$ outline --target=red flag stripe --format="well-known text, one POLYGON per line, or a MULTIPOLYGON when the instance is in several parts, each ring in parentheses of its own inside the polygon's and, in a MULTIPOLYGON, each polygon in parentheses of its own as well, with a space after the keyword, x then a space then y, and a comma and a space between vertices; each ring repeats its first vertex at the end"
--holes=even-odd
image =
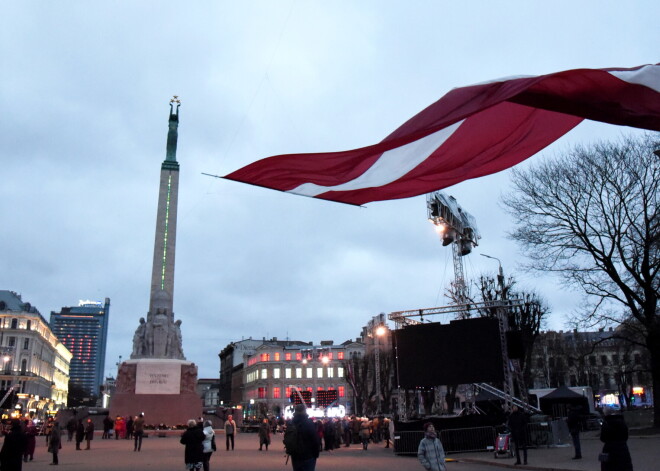
POLYGON ((308 196, 357 205, 372 201, 409 197, 437 190, 463 181, 503 170, 531 156, 563 135, 585 118, 611 123, 660 131, 660 65, 648 65, 630 69, 578 69, 541 76, 506 79, 454 89, 402 125, 379 144, 349 151, 327 153, 282 155, 263 159, 229 174, 224 178, 308 196))

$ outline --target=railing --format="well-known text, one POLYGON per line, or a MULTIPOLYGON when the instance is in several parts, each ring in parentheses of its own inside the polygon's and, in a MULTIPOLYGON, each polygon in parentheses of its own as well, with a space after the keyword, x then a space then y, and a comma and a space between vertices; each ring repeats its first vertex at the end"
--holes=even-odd
MULTIPOLYGON (((492 450, 497 436, 496 427, 486 426, 480 427, 441 430, 439 436, 446 454, 453 453, 488 451, 492 450)), ((527 424, 527 446, 534 448, 560 446, 571 442, 565 420, 557 419, 552 421, 532 423, 527 424)), ((394 431, 394 452, 398 455, 416 455, 420 441, 424 438, 424 431, 394 431)))
MULTIPOLYGON (((474 428, 450 429, 441 431, 439 437, 446 453, 458 453, 463 452, 486 451, 494 446, 496 435, 495 427, 476 427, 474 428)), ((416 455, 420 441, 424 438, 424 432, 420 431, 402 431, 394 433, 394 450, 396 454, 402 455, 416 455)))

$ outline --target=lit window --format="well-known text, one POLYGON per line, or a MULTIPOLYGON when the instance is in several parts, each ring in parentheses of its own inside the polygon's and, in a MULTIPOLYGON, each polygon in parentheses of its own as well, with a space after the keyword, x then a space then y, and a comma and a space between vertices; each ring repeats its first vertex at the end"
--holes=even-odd
POLYGON ((273 371, 273 378, 275 379, 279 379, 280 377, 280 368, 274 368, 273 371))
POLYGON ((285 361, 291 361, 292 357, 291 353, 289 352, 290 353, 285 353, 285 361))
POLYGON ((280 361, 280 354, 279 352, 275 352, 274 355, 274 361, 280 361))
POLYGON ((340 360, 344 360, 344 352, 338 352, 337 359, 340 360))
POLYGON ((295 369, 296 373, 295 378, 297 378, 299 379, 303 377, 302 371, 302 367, 301 369, 300 367, 295 369))
POLYGON ((302 352, 297 352, 296 355, 296 360, 298 361, 302 361, 302 352))
POLYGON ((262 353, 261 356, 261 361, 264 362, 270 361, 270 355, 267 353, 262 353))
POLYGON ((309 367, 307 368, 306 369, 306 377, 309 378, 313 378, 313 368, 309 367))
POLYGON ((334 377, 334 368, 332 367, 328 367, 327 370, 327 377, 330 378, 334 377))
POLYGON ((285 368, 285 378, 290 379, 292 374, 292 369, 290 368, 285 368))
POLYGON ((261 369, 261 379, 267 379, 267 370, 268 369, 265 368, 261 369))
POLYGON ((267 388, 263 387, 259 387, 258 390, 258 398, 260 399, 264 399, 266 398, 267 388))
POLYGON ((323 378, 323 369, 322 367, 318 367, 317 370, 317 378, 323 378))
POLYGON ((344 377, 344 368, 342 367, 337 367, 337 377, 342 378, 344 377))
POLYGON ((287 398, 290 398, 291 394, 291 392, 292 392, 290 387, 286 387, 285 390, 285 394, 287 398))
POLYGON ((343 386, 339 386, 338 389, 338 393, 339 397, 345 397, 345 387, 343 386))
POLYGON ((273 390, 273 398, 275 399, 279 399, 281 396, 281 391, 279 387, 274 387, 273 390))

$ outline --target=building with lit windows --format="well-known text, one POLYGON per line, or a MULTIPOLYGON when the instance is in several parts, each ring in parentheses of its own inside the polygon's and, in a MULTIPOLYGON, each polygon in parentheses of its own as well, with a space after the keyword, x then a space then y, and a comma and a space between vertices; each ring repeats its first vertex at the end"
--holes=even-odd
POLYGON ((320 415, 328 405, 347 414, 353 411, 352 391, 346 378, 345 361, 354 356, 364 354, 364 343, 349 341, 335 346, 333 341, 323 341, 318 345, 301 342, 297 344, 283 345, 277 342, 264 342, 255 348, 253 353, 244 355, 242 375, 242 396, 241 401, 245 418, 257 418, 264 415, 285 415, 287 408, 300 396, 297 392, 306 391, 310 393, 311 405, 317 409, 320 415), (334 399, 326 404, 328 398, 334 399))
POLYGON ((72 354, 56 336, 47 322, 35 307, 23 301, 20 295, 12 291, 0 290, 0 347, 2 367, 0 371, 0 399, 7 397, 0 408, 5 410, 10 403, 14 411, 4 410, 3 415, 13 414, 43 419, 66 405, 68 392, 69 370, 72 354), (13 391, 7 396, 9 390, 13 391))
POLYGON ((63 307, 60 312, 51 312, 50 322, 53 332, 73 354, 70 370, 71 382, 88 393, 96 396, 100 396, 100 387, 103 386, 109 314, 110 298, 105 298, 105 303, 90 301, 80 301, 78 306, 72 307, 63 307))

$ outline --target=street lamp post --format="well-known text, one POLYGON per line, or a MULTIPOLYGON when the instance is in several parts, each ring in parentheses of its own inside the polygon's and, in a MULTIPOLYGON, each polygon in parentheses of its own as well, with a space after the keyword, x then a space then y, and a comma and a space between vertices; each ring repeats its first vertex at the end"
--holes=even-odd
POLYGON ((375 374, 376 390, 377 408, 376 415, 381 415, 381 389, 380 366, 380 354, 379 337, 385 334, 386 330, 383 325, 380 325, 374 329, 375 351, 375 374))

